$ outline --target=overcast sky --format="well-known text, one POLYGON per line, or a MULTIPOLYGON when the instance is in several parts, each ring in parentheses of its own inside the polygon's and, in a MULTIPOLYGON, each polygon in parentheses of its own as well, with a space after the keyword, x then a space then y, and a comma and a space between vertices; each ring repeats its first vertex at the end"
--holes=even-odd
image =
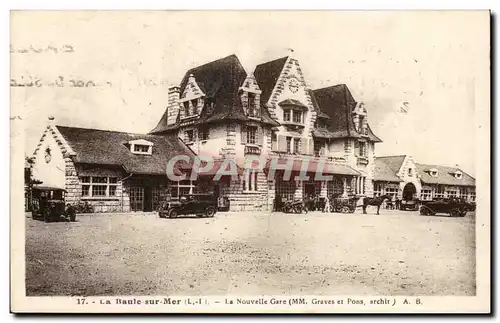
POLYGON ((467 172, 475 175, 474 154, 476 148, 474 133, 478 126, 475 117, 479 95, 484 96, 489 74, 489 18, 487 12, 311 12, 144 12, 16 13, 12 14, 11 55, 11 79, 18 83, 34 82, 39 87, 12 87, 12 108, 25 108, 20 114, 26 127, 26 153, 31 155, 50 114, 54 116, 57 124, 145 133, 155 126, 165 109, 168 85, 178 84, 187 69, 235 53, 249 73, 257 64, 288 55, 288 48, 293 48, 308 82, 313 89, 343 83, 348 85, 356 100, 366 104, 372 129, 384 142, 376 146, 376 155, 410 154, 419 162, 461 166, 467 172), (81 85, 94 82, 95 87, 72 87, 72 83, 81 85), (55 83, 60 75, 63 82, 55 83))

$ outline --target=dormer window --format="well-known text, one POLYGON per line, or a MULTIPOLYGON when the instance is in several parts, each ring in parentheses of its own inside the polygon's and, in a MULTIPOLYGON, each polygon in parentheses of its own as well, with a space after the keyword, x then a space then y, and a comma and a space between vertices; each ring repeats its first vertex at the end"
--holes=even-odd
POLYGON ((183 104, 184 108, 184 116, 186 117, 190 115, 189 101, 185 101, 183 104))
POLYGON ((458 179, 462 179, 463 174, 461 173, 463 172, 457 171, 454 173, 455 178, 458 179))
POLYGON ((149 151, 149 147, 151 146, 137 144, 135 145, 134 146, 134 152, 145 153, 147 153, 149 151))
POLYGON ((429 170, 429 174, 433 177, 437 177, 439 174, 438 175, 438 170, 434 168, 429 170))
POLYGON ((130 150, 133 154, 146 155, 152 155, 153 143, 146 140, 140 139, 141 140, 137 140, 129 141, 130 149, 130 150))

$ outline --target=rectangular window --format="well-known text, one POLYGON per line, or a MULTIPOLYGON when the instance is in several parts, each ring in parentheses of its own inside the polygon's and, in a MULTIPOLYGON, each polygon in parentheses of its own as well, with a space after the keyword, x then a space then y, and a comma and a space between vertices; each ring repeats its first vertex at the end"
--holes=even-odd
POLYGON ((318 141, 314 141, 314 154, 317 158, 318 157, 321 155, 321 150, 324 146, 324 144, 322 142, 318 141))
POLYGON ((198 99, 195 99, 191 100, 191 103, 193 107, 193 115, 199 114, 198 113, 198 107, 199 101, 198 99))
POLYGON ((293 122, 296 123, 302 123, 302 116, 303 112, 298 110, 293 110, 293 122))
POLYGON ((255 109, 256 111, 255 102, 255 94, 253 93, 249 93, 247 94, 248 100, 248 104, 247 108, 248 110, 248 115, 252 117, 254 117, 256 116, 255 109))
POLYGON ((422 189, 420 199, 426 201, 431 200, 432 198, 432 190, 428 189, 422 189))
POLYGON ((287 153, 292 153, 292 137, 286 137, 287 153))
POLYGON ((298 138, 293 138, 294 146, 293 144, 294 149, 293 147, 293 153, 298 154, 300 150, 299 151, 300 145, 300 139, 298 138))
POLYGON ((147 145, 141 145, 135 144, 134 147, 134 151, 137 152, 148 153, 149 151, 149 146, 147 145))
POLYGON ((391 197, 391 199, 392 199, 397 197, 398 189, 396 188, 386 188, 385 191, 385 193, 391 197))
POLYGON ((375 183, 374 186, 374 196, 377 197, 382 195, 382 184, 378 183, 375 183))
POLYGON ((207 127, 203 127, 198 130, 199 140, 204 141, 209 139, 209 128, 207 127))
POLYGON ((247 143, 252 144, 257 144, 257 127, 251 126, 247 126, 247 143))
POLYGON ((102 183, 107 183, 107 177, 92 177, 92 183, 99 183, 104 184, 102 183))
POLYGON ((189 101, 185 101, 183 104, 184 108, 184 114, 186 117, 190 115, 190 112, 189 101))
POLYGON ((436 190, 435 197, 438 198, 442 198, 444 197, 444 193, 445 191, 443 186, 439 185, 438 185, 436 190))
POLYGON ((107 186, 103 185, 93 185, 92 188, 92 196, 95 197, 102 197, 106 196, 106 190, 107 186))
POLYGON ((283 112, 283 120, 288 122, 291 121, 291 110, 289 109, 284 109, 283 112))
POLYGON ((367 147, 366 142, 361 141, 357 141, 359 142, 356 142, 356 150, 357 156, 362 157, 367 157, 367 147))
POLYGON ((344 142, 344 151, 347 152, 348 152, 351 147, 349 139, 345 139, 344 142))
POLYGON ((195 142, 194 141, 194 130, 186 130, 185 133, 185 139, 187 143, 195 142))
POLYGON ((82 185, 82 196, 89 196, 90 192, 90 185, 82 185))
POLYGON ((117 177, 110 177, 96 176, 92 177, 88 176, 84 176, 80 178, 82 192, 82 196, 87 197, 104 197, 108 196, 115 197, 118 184, 117 177))

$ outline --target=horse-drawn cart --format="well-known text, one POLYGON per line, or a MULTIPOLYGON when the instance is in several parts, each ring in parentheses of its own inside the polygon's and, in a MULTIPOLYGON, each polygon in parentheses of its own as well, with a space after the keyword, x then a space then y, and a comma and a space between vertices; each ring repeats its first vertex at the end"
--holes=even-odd
POLYGON ((358 199, 357 197, 334 197, 336 198, 332 198, 332 210, 333 212, 346 213, 354 213, 356 208, 356 203, 358 199))

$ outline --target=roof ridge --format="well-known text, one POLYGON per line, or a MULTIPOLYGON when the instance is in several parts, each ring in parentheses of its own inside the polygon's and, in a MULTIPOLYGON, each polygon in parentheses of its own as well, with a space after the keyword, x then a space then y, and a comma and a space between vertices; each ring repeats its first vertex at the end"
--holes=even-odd
POLYGON ((254 67, 254 71, 258 66, 266 65, 265 64, 273 63, 275 62, 283 59, 288 60, 289 56, 288 54, 287 56, 285 56, 271 60, 260 64, 257 64, 255 68, 254 67))
POLYGON ((123 134, 134 135, 147 136, 164 137, 159 135, 144 133, 134 133, 122 131, 109 130, 93 128, 77 127, 61 125, 54 125, 58 128, 62 127, 63 128, 75 129, 82 130, 98 131, 105 132, 119 133, 123 134))
POLYGON ((399 155, 395 155, 379 156, 375 156, 375 158, 385 158, 400 157, 404 157, 409 156, 405 154, 401 154, 399 155))
POLYGON ((342 86, 348 88, 347 85, 348 84, 342 83, 334 85, 333 85, 319 88, 311 90, 313 91, 317 91, 324 90, 336 87, 340 87, 342 86))
POLYGON ((237 59, 239 62, 239 59, 236 54, 232 54, 215 60, 210 61, 200 65, 198 65, 187 70, 188 72, 193 70, 199 68, 212 64, 219 61, 233 57, 237 59))

